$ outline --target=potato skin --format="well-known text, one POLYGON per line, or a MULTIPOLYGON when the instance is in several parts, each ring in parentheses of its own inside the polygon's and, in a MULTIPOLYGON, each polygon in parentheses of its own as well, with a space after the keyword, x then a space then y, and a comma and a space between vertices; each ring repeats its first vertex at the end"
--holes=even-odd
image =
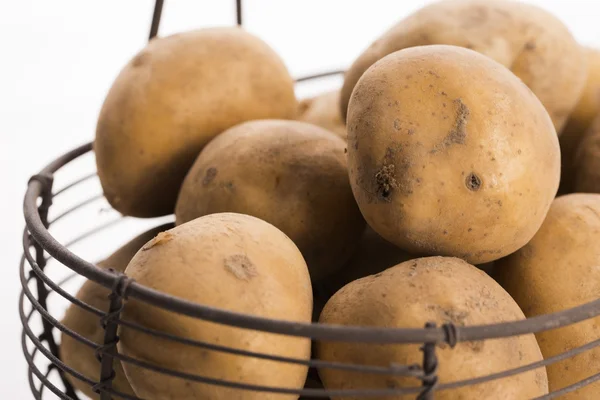
POLYGON ((389 55, 378 61, 360 79, 351 98, 348 117, 348 167, 353 192, 363 215, 371 227, 385 239, 413 254, 455 256, 474 264, 486 263, 511 253, 526 244, 538 229, 557 191, 560 175, 560 155, 557 138, 548 114, 533 93, 507 69, 491 59, 471 50, 453 46, 435 45, 405 49, 389 55))
POLYGON ((329 131, 314 125, 297 121, 271 120, 261 120, 244 123, 230 129, 217 137, 201 152, 182 185, 175 212, 177 225, 204 215, 220 212, 233 212, 251 215, 267 221, 283 231, 300 249, 308 265, 313 281, 319 281, 341 267, 348 260, 365 226, 364 220, 356 204, 349 183, 344 141, 329 131))
MULTIPOLYGON (((98 381, 100 374, 100 364, 96 358, 93 349, 73 338, 67 334, 61 333, 60 355, 62 361, 72 368, 89 378, 98 381)), ((68 308, 62 321, 63 325, 94 342, 100 344, 104 342, 104 331, 100 325, 100 318, 76 305, 72 304, 68 308)), ((122 273, 137 251, 148 241, 164 230, 172 228, 174 224, 165 224, 142 233, 117 250, 110 256, 97 264, 101 268, 111 268, 122 273)), ((97 283, 87 280, 76 294, 76 298, 101 311, 108 312, 109 306, 108 296, 110 291, 97 283)), ((119 391, 130 395, 134 395, 125 375, 120 360, 113 360, 113 367, 116 373, 113 382, 113 388, 119 391)), ((75 378, 69 374, 65 375, 72 385, 92 399, 98 399, 101 397, 91 390, 91 386, 75 378)))
MULTIPOLYGON (((513 254, 497 262, 496 279, 513 297, 528 317, 562 311, 597 299, 600 288, 600 274, 598 270, 600 263, 600 194, 571 194, 556 198, 541 228, 527 245, 513 254)), ((570 326, 538 333, 537 338, 544 357, 552 356, 586 344, 600 338, 600 316, 570 326)), ((594 348, 576 356, 551 365, 547 367, 550 389, 554 391, 584 379, 600 371, 600 348, 594 348)), ((596 383, 561 397, 567 400, 597 400, 600 389, 600 383, 596 383)))
MULTIPOLYGON (((270 224, 250 216, 230 213, 223 213, 201 217, 166 232, 144 246, 134 257, 126 269, 126 274, 141 284, 162 292, 200 304, 256 316, 300 322, 310 322, 312 309, 311 283, 306 265, 300 252, 290 239, 270 224)), ((121 353, 167 368, 208 377, 260 385, 302 388, 307 375, 306 366, 289 364, 223 353, 185 345, 143 334, 121 325, 119 331, 120 340, 118 347, 121 353)), ((130 299, 125 306, 123 318, 150 328, 195 340, 262 353, 305 359, 310 358, 310 340, 231 327, 195 319, 161 309, 130 299)), ((244 391, 182 380, 165 376, 124 363, 124 370, 137 396, 150 400, 166 400, 209 399, 214 400, 295 399, 299 396, 244 391)))
MULTIPOLYGON (((457 258, 430 257, 406 261, 380 273, 354 281, 337 292, 324 308, 320 319, 320 323, 393 328, 421 328, 428 322, 435 322, 440 326, 451 321, 458 326, 498 323, 523 319, 524 315, 512 298, 491 278, 475 267, 457 258)), ((533 334, 496 340, 458 343, 453 349, 444 344, 437 347, 439 383, 446 383, 495 373, 541 360, 542 356, 533 334)), ((387 366, 393 363, 406 365, 422 363, 422 353, 417 345, 381 345, 346 342, 317 342, 317 353, 320 359, 354 364, 387 366)), ((548 393, 546 374, 544 368, 511 377, 456 389, 436 392, 435 398, 442 400, 489 400, 528 399, 548 393)), ((325 369, 320 369, 319 373, 326 389, 353 389, 419 386, 421 382, 416 379, 325 369)), ((385 396, 386 400, 415 399, 414 395, 402 396, 385 396)), ((344 397, 343 400, 351 400, 355 397, 344 397)))
POLYGON ((298 120, 314 124, 320 126, 333 132, 345 140, 347 136, 346 127, 341 115, 339 107, 340 97, 340 89, 324 92, 319 95, 301 100, 299 104, 298 120))
POLYGON ((551 117, 557 131, 560 132, 581 93, 585 80, 585 65, 583 52, 566 27, 557 18, 540 8, 514 1, 496 0, 452 0, 436 2, 422 8, 395 25, 364 51, 347 72, 342 89, 340 106, 344 120, 352 91, 362 74, 374 63, 386 55, 405 48, 424 45, 443 44, 469 48, 488 56, 510 69, 534 92, 544 105, 551 117))
POLYGON ((276 53, 261 40, 237 27, 196 30, 153 40, 124 67, 110 89, 99 116, 94 147, 99 175, 106 198, 114 208, 124 214, 139 217, 153 217, 172 213, 180 185, 200 150, 211 139, 224 130, 243 121, 262 118, 294 118, 297 108, 292 79, 283 63, 276 53))

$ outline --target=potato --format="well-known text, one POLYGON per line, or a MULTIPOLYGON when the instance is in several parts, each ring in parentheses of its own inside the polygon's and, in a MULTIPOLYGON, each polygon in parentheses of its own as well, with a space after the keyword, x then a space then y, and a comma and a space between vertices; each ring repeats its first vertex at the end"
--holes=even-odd
POLYGON ((237 27, 196 30, 153 40, 125 66, 113 84, 106 98, 99 117, 94 145, 98 172, 106 198, 114 208, 124 214, 139 217, 153 217, 172 213, 180 185, 199 152, 213 137, 230 127, 244 121, 263 118, 295 118, 297 106, 292 79, 283 63, 276 53, 261 40, 237 27))
POLYGON ((585 65, 583 52, 569 31, 557 18, 535 6, 512 1, 498 0, 453 0, 433 3, 420 9, 391 28, 360 55, 347 72, 341 92, 341 109, 344 120, 352 91, 362 74, 374 63, 388 54, 408 47, 437 44, 454 45, 471 49, 490 57, 510 69, 532 90, 544 105, 551 117, 557 131, 561 130, 582 91, 585 80, 585 65))
POLYGON ((345 152, 346 142, 332 133, 314 125, 298 121, 262 120, 244 123, 230 129, 217 137, 201 152, 185 179, 176 206, 176 222, 180 224, 201 216, 219 212, 235 212, 254 216, 273 224, 291 238, 301 251, 308 265, 313 281, 319 281, 341 267, 348 260, 364 228, 364 221, 356 204, 349 184, 345 152))
POLYGON ((298 120, 308 122, 325 128, 335 133, 345 140, 347 135, 345 124, 342 119, 339 107, 340 95, 340 89, 329 91, 314 97, 304 99, 299 102, 299 112, 298 120))
POLYGON ((573 185, 572 189, 576 192, 589 193, 600 193, 600 113, 594 124, 590 127, 581 140, 574 158, 573 167, 573 185))
POLYGON ((527 243, 540 226, 557 191, 560 175, 560 155, 557 137, 547 112, 533 93, 510 71, 491 59, 471 50, 453 46, 435 45, 405 49, 389 55, 375 63, 360 79, 351 98, 348 111, 348 163, 351 185, 361 211, 370 226, 385 239, 413 254, 455 256, 474 264, 490 262, 515 251, 527 243))
MULTIPOLYGON (((95 355, 94 350, 65 333, 61 333, 60 355, 63 362, 88 378, 99 381, 100 377, 100 364, 95 355)), ((68 328, 90 340, 100 345, 104 342, 104 331, 99 323, 101 318, 72 303, 67 310, 61 322, 68 328)), ((160 232, 172 228, 173 224, 166 224, 150 230, 139 235, 123 246, 105 260, 96 264, 103 268, 111 268, 122 273, 129 262, 140 248, 160 232)), ((108 298, 110 291, 97 283, 87 280, 76 294, 76 298, 95 308, 108 313, 110 302, 108 298)), ((115 373, 115 378, 112 383, 113 389, 130 395, 134 395, 125 375, 119 360, 113 360, 113 366, 115 373)), ((79 380, 67 373, 66 375, 71 384, 92 399, 100 399, 99 395, 93 392, 90 385, 79 380)))
MULTIPOLYGON (((310 323, 312 308, 311 284, 306 264, 297 248, 290 239, 272 225, 251 216, 231 213, 221 213, 202 217, 178 226, 147 243, 134 257, 126 269, 126 274, 141 284, 176 297, 200 304, 254 316, 298 322, 310 323)), ((173 370, 241 383, 302 389, 307 375, 307 366, 279 362, 218 352, 190 346, 147 335, 121 325, 119 331, 120 340, 118 347, 122 354, 173 370)), ((287 336, 231 327, 185 316, 130 299, 124 309, 123 318, 149 328, 199 341, 266 354, 303 359, 310 359, 310 339, 287 336)), ((298 396, 261 393, 191 382, 143 369, 123 362, 124 370, 137 396, 148 400, 187 399, 235 400, 272 399, 297 399, 298 396)))
MULTIPOLYGON (((496 278, 513 297, 528 317, 562 311, 597 299, 600 288, 600 246, 600 194, 571 194, 556 198, 541 228, 527 245, 515 253, 497 262, 496 278)), ((538 333, 537 338, 544 357, 549 357, 589 343, 600 338, 600 316, 570 326, 538 333)), ((595 348, 547 367, 550 389, 554 391, 579 381, 600 372, 600 348, 595 348)), ((566 400, 597 400, 600 389, 600 382, 560 397, 566 400)))
POLYGON ((588 77, 584 91, 578 103, 570 117, 559 139, 562 158, 561 181, 559 193, 570 193, 574 191, 582 191, 574 189, 574 182, 576 179, 575 164, 582 164, 576 154, 578 147, 586 133, 590 129, 595 117, 600 115, 600 51, 595 49, 586 48, 586 52, 588 63, 588 77))
MULTIPOLYGON (((404 262, 382 272, 352 282, 335 294, 325 307, 320 319, 320 323, 393 328, 421 328, 429 321, 439 325, 451 322, 458 326, 498 323, 523 319, 524 315, 512 298, 491 278, 475 267, 457 258, 429 257, 404 262)), ((438 374, 440 384, 496 373, 541 360, 542 356, 534 336, 530 335, 483 341, 458 343, 453 349, 444 344, 437 346, 438 374)), ((423 355, 417 344, 384 345, 347 342, 325 342, 317 342, 317 353, 320 359, 361 365, 421 364, 423 355)), ((546 371, 542 368, 502 379, 456 389, 436 392, 435 399, 487 400, 528 399, 548 393, 546 371)), ((354 389, 420 386, 420 381, 414 378, 362 373, 330 369, 320 369, 319 373, 326 389, 354 389)), ((386 400, 416 398, 412 396, 386 396, 386 400)), ((355 397, 343 397, 348 400, 355 397)))

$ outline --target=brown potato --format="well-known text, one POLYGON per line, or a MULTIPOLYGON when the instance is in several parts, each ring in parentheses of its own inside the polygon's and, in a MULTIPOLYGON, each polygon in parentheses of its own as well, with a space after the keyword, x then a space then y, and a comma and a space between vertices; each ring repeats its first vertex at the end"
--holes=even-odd
MULTIPOLYGON (((65 333, 61 333, 60 355, 63 362, 88 378, 99 381, 100 377, 100 364, 95 355, 94 350, 65 333)), ((100 324, 100 317, 72 303, 67 310, 61 322, 68 328, 98 344, 104 343, 104 331, 100 324)), ((103 268, 111 268, 122 273, 129 262, 140 248, 159 233, 173 227, 173 224, 166 224, 150 230, 139 235, 120 248, 105 260, 96 264, 103 268)), ((78 291, 76 298, 95 308, 104 312, 109 312, 109 290, 92 281, 86 281, 78 291)), ((112 381, 113 389, 130 395, 134 395, 125 375, 120 360, 113 360, 113 366, 116 378, 112 381)), ((72 385, 92 399, 100 399, 99 395, 93 392, 90 385, 79 380, 69 374, 65 374, 72 385)))
POLYGON ((114 208, 124 214, 139 217, 151 217, 172 214, 180 185, 200 150, 214 137, 229 127, 248 120, 264 118, 295 118, 297 106, 292 79, 283 63, 274 51, 261 40, 237 27, 196 30, 153 40, 127 64, 116 79, 106 98, 99 117, 94 145, 99 175, 106 198, 114 208))
MULTIPOLYGON (((497 262, 496 278, 513 297, 528 317, 562 311, 597 299, 600 292, 600 210, 600 194, 571 194, 556 198, 541 228, 527 245, 515 253, 497 262)), ((538 333, 537 337, 542 353, 546 358, 586 344, 600 338, 600 316, 570 326, 538 333)), ((600 348, 595 348, 547 367, 550 389, 554 391, 577 382, 600 372, 600 348)), ((560 398, 567 400, 596 400, 600 391, 600 382, 595 383, 560 398)))
POLYGON ((308 265, 313 281, 319 281, 341 267, 348 260, 364 228, 364 221, 353 197, 348 178, 345 152, 346 142, 330 132, 315 125, 297 121, 263 120, 241 124, 221 134, 202 151, 186 177, 179 196, 176 209, 176 222, 180 224, 201 216, 219 212, 235 212, 255 216, 273 224, 291 238, 301 251, 308 265))
MULTIPOLYGON (((523 319, 524 315, 512 298, 487 274, 459 259, 439 257, 431 257, 407 261, 377 274, 354 281, 337 292, 324 308, 319 322, 327 324, 395 328, 421 328, 429 321, 439 325, 451 322, 458 326, 467 326, 505 322, 523 319)), ((542 355, 534 336, 530 335, 491 340, 458 343, 453 349, 446 345, 438 345, 437 350, 439 383, 447 383, 496 373, 542 360, 542 355)), ((320 359, 361 365, 389 366, 394 363, 402 365, 421 364, 423 355, 417 344, 403 345, 388 345, 347 342, 317 342, 317 353, 320 359)), ((529 399, 549 393, 545 369, 540 369, 493 381, 435 393, 435 400, 486 400, 529 399)), ((320 369, 319 373, 326 389, 394 388, 420 385, 420 381, 414 378, 362 373, 330 369, 320 369)), ((415 395, 405 396, 373 397, 387 400, 414 399, 415 395)), ((356 399, 350 396, 343 400, 356 399)))
POLYGON ((437 45, 409 48, 386 56, 371 67, 358 82, 350 101, 348 117, 348 163, 351 185, 358 204, 369 225, 385 239, 414 254, 456 256, 474 264, 486 263, 512 253, 527 243, 539 228, 557 191, 560 175, 560 155, 557 137, 547 112, 533 93, 510 71, 493 60, 474 51, 454 46, 437 45))
POLYGON ((344 120, 352 91, 362 74, 374 63, 388 54, 408 47, 437 44, 454 45, 471 49, 490 57, 508 68, 522 80, 537 96, 548 111, 556 129, 559 133, 581 94, 585 80, 585 65, 583 52, 566 27, 555 17, 538 7, 513 1, 497 0, 452 0, 437 2, 424 7, 395 25, 363 52, 347 72, 341 94, 341 109, 344 120))
POLYGON ((345 140, 347 135, 346 127, 341 115, 339 107, 340 95, 340 89, 329 91, 313 97, 304 99, 299 102, 299 115, 297 119, 301 121, 308 122, 327 129, 335 133, 345 140))
POLYGON ((587 58, 588 72, 587 81, 582 95, 577 105, 570 116, 568 121, 559 139, 561 150, 562 161, 560 193, 569 193, 574 191, 574 183, 575 177, 574 164, 578 161, 575 155, 578 147, 584 135, 590 128, 596 116, 600 115, 600 50, 589 48, 585 48, 587 58))
MULTIPOLYGON (((146 244, 134 257, 126 269, 126 274, 142 285, 199 304, 260 317, 306 323, 310 322, 312 309, 311 284, 306 264, 297 248, 290 239, 272 225, 251 216, 228 213, 205 216, 175 227, 146 244)), ((122 354, 173 370, 240 383, 301 389, 307 375, 307 366, 285 363, 213 351, 186 345, 144 334, 120 325, 118 349, 122 354)), ((149 328, 199 341, 266 354, 303 359, 310 359, 310 339, 273 334, 212 323, 178 314, 131 299, 125 305, 123 319, 137 323, 149 328)), ((123 363, 124 370, 137 396, 149 400, 176 400, 209 399, 214 400, 297 399, 298 396, 246 391, 184 380, 143 369, 129 363, 123 363)))
POLYGON ((594 123, 583 136, 579 144, 574 158, 573 167, 573 185, 572 189, 576 192, 585 193, 600 193, 600 113, 594 123))

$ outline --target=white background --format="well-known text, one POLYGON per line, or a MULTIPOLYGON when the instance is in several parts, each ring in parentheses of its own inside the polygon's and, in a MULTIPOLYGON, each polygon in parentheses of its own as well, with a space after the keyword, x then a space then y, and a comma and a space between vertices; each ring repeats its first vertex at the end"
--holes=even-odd
MULTIPOLYGON (((61 153, 93 139, 97 115, 105 94, 119 70, 146 42, 153 5, 151 0, 122 1, 112 0, 0 0, 0 248, 4 274, 0 282, 0 344, 0 399, 31 399, 26 377, 26 365, 20 349, 20 324, 16 307, 20 287, 17 268, 20 255, 23 223, 21 204, 28 177, 61 153)), ((346 67, 375 38, 397 20, 429 1, 339 0, 246 0, 244 4, 244 22, 247 29, 263 38, 281 55, 294 76, 346 67)), ((234 20, 234 0, 166 0, 160 35, 198 27, 233 24, 234 20)), ((600 31, 597 2, 592 0, 530 0, 559 16, 581 43, 600 46, 600 31)), ((99 256, 112 250, 126 234, 124 229, 116 230, 108 237, 80 250, 82 255, 99 256)), ((80 224, 97 224, 96 220, 77 221, 61 228, 66 239, 71 228, 81 233, 80 224)), ((81 167, 89 171, 94 162, 91 157, 81 167)), ((60 306, 55 312, 60 316, 60 306)))

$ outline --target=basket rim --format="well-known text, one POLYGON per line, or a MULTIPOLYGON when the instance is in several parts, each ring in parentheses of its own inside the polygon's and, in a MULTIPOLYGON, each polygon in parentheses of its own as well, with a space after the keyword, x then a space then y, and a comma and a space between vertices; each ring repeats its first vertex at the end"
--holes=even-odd
MULTIPOLYGON (((415 344, 432 343, 452 343, 517 336, 555 329, 589 319, 600 315, 600 299, 595 300, 569 309, 514 321, 482 325, 452 327, 451 331, 447 326, 428 328, 384 328, 296 322, 266 318, 204 305, 158 291, 132 281, 127 288, 127 296, 164 309, 203 320, 235 327, 279 334, 323 340, 360 342, 367 343, 411 343, 415 344)), ((114 289, 124 276, 109 270, 103 269, 71 252, 68 248, 55 239, 43 223, 36 201, 48 190, 40 179, 30 179, 23 201, 23 211, 27 229, 34 240, 52 257, 76 273, 109 289, 114 289)), ((35 176, 50 176, 74 160, 94 150, 91 142, 75 148, 52 161, 35 176)), ((339 74, 344 71, 333 71, 297 79, 298 82, 339 74)))

